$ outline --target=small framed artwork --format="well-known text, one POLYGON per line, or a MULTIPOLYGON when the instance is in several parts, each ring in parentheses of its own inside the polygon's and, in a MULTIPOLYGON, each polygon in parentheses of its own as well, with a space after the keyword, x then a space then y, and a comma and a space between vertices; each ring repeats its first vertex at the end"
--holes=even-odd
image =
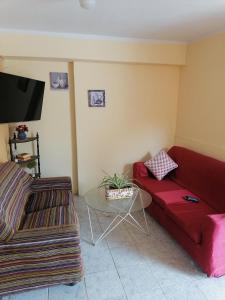
POLYGON ((105 90, 88 90, 88 103, 89 107, 105 107, 105 90))
POLYGON ((51 89, 56 90, 63 90, 68 89, 69 85, 68 84, 68 73, 58 72, 50 72, 50 85, 51 89))

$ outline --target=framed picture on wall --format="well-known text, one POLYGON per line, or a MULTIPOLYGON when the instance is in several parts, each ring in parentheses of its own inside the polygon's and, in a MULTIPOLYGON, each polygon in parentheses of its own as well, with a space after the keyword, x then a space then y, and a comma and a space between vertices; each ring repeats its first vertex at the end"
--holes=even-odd
POLYGON ((51 89, 56 90, 63 90, 68 89, 69 86, 68 81, 68 73, 58 72, 50 72, 50 85, 51 89))
POLYGON ((88 103, 89 107, 105 107, 105 90, 88 90, 88 103))

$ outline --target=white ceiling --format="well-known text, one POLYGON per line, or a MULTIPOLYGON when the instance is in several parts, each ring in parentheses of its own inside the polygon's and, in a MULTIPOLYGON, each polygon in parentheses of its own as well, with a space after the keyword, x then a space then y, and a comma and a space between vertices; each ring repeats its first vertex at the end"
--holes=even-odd
POLYGON ((0 0, 0 30, 19 30, 60 33, 96 35, 112 37, 120 37, 174 41, 191 41, 203 36, 209 35, 216 32, 225 31, 225 0, 97 0, 97 5, 94 9, 89 11, 80 8, 78 0, 0 0))

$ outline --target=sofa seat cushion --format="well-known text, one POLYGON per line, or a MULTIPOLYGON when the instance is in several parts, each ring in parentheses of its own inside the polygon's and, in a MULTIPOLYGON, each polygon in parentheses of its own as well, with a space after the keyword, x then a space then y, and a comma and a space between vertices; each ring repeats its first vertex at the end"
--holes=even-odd
POLYGON ((46 209, 31 213, 29 213, 25 216, 24 221, 21 225, 22 225, 22 229, 31 229, 45 227, 59 226, 63 225, 76 224, 77 222, 76 213, 74 212, 74 208, 70 205, 66 206, 58 206, 51 208, 46 209))
POLYGON ((201 236, 203 220, 206 215, 217 213, 206 203, 200 199, 199 203, 195 203, 184 200, 182 197, 186 195, 190 195, 195 196, 187 190, 184 189, 182 190, 158 193, 157 196, 161 199, 161 203, 165 209, 165 213, 190 237, 195 243, 201 243, 201 236))
POLYGON ((174 204, 183 204, 188 202, 182 198, 187 195, 188 195, 199 198, 198 197, 189 191, 181 187, 178 189, 176 189, 168 191, 159 192, 155 193, 155 197, 158 204, 163 208, 167 208, 169 205, 174 204))
POLYGON ((163 192, 167 192, 179 190, 180 190, 184 189, 173 181, 168 178, 164 178, 162 181, 158 181, 158 180, 152 177, 145 177, 143 178, 135 179, 135 181, 133 181, 144 190, 145 190, 151 194, 153 196, 154 200, 156 200, 160 206, 162 206, 160 197, 158 197, 158 193, 163 192))
POLYGON ((31 194, 31 195, 27 204, 26 209, 26 213, 36 212, 37 211, 53 207, 62 206, 68 206, 71 201, 72 194, 71 191, 67 190, 50 190, 46 191, 42 191, 31 194))

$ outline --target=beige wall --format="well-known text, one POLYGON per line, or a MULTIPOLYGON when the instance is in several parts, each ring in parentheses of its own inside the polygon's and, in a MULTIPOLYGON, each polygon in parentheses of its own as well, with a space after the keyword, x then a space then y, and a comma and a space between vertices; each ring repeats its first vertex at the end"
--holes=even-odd
POLYGON ((118 172, 131 171, 131 164, 135 161, 156 153, 160 148, 167 147, 174 143, 178 89, 179 83, 179 67, 173 66, 91 62, 76 62, 74 69, 72 63, 48 61, 13 59, 4 59, 4 71, 11 73, 47 81, 41 121, 27 123, 32 133, 40 132, 41 167, 43 176, 54 176, 67 175, 72 176, 76 192, 77 173, 76 156, 76 129, 77 131, 77 144, 79 192, 82 194, 91 187, 97 185, 103 175, 102 169, 108 172, 118 172), (52 91, 49 87, 49 71, 61 71, 70 73, 71 87, 70 91, 52 91), (106 89, 106 108, 89 108, 87 100, 87 89, 106 89), (75 86, 76 112, 74 105, 74 99, 73 74, 75 74, 75 86))
POLYGON ((176 44, 160 43, 135 42, 123 40, 101 40, 69 37, 32 35, 30 34, 22 34, 6 33, 0 32, 0 55, 7 57, 17 57, 53 59, 84 60, 101 61, 120 62, 143 63, 165 64, 176 65, 184 65, 186 61, 186 45, 177 43, 176 44))
MULTIPOLYGON (((76 181, 75 174, 72 167, 77 168, 74 164, 76 156, 73 156, 73 151, 72 142, 75 137, 72 137, 71 114, 71 104, 74 100, 69 90, 63 90, 55 91, 50 89, 49 80, 49 71, 64 72, 68 72, 68 62, 42 61, 8 59, 4 61, 4 71, 10 73, 32 78, 41 80, 46 82, 45 94, 43 104, 42 117, 40 121, 30 122, 26 122, 29 128, 29 134, 35 135, 38 130, 40 137, 41 171, 43 176, 61 176, 65 175, 69 176, 73 176, 74 191, 76 191, 76 181)), ((19 149, 19 152, 23 150, 27 152, 27 144, 19 149)), ((72 78, 70 81, 72 91, 74 88, 72 78)))
POLYGON ((90 188, 96 186, 104 175, 102 170, 111 173, 116 172, 131 171, 131 164, 135 161, 156 153, 160 149, 172 145, 174 141, 177 107, 177 103, 179 80, 179 67, 169 66, 118 64, 84 62, 75 62, 75 78, 76 86, 75 91, 76 107, 78 161, 78 171, 79 191, 82 194, 90 188), (105 89, 106 93, 106 108, 92 108, 88 107, 87 95, 87 89, 105 89))
POLYGON ((167 147, 174 143, 178 89, 179 83, 179 66, 185 64, 186 45, 180 44, 141 43, 124 41, 88 40, 84 39, 0 33, 0 55, 4 56, 4 71, 47 81, 43 110, 42 121, 28 124, 33 133, 40 132, 42 176, 72 175, 76 184, 76 129, 77 131, 79 189, 82 193, 99 182, 103 175, 102 170, 110 172, 129 170, 133 162, 156 152, 163 147, 167 147), (49 71, 55 71, 69 71, 72 82, 70 91, 57 92, 49 90, 49 71), (106 89, 106 109, 89 108, 87 104, 87 89, 106 89), (73 85, 73 76, 75 76, 75 91, 73 85), (70 61, 75 61, 75 68, 70 61), (74 90, 76 100, 74 104, 74 90))
MULTIPOLYGON (((0 162, 3 162, 8 160, 8 140, 9 136, 8 129, 8 125, 6 125, 2 124, 1 126, 0 124, 0 162)), ((2 71, 3 67, 3 61, 0 57, 0 71, 2 71)))
POLYGON ((225 33, 199 41, 193 44, 189 45, 187 53, 187 66, 182 68, 178 111, 178 115, 176 137, 176 143, 212 156, 225 160, 225 61, 224 57, 225 49, 225 33))

